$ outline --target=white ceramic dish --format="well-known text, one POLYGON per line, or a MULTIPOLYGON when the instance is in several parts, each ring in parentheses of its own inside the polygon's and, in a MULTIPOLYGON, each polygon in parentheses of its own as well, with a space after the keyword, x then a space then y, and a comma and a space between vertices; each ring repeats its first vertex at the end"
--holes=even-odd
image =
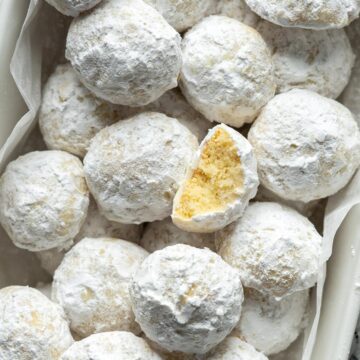
MULTIPOLYGON (((347 360, 349 353, 352 339, 360 307, 360 205, 354 207, 347 216, 336 236, 333 254, 327 266, 328 270, 319 327, 313 353, 312 360, 347 360)), ((0 129, 0 147, 4 144, 17 122, 26 111, 26 106, 11 77, 9 65, 21 27, 25 17, 29 0, 0 0, 0 129)), ((0 161, 3 154, 0 149, 0 161)))

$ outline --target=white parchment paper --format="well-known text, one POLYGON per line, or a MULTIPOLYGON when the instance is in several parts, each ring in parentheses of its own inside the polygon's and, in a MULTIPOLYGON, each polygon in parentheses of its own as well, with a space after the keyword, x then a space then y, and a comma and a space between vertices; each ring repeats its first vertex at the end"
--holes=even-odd
MULTIPOLYGON (((64 62, 64 47, 66 34, 70 19, 61 15, 41 0, 30 0, 28 13, 18 40, 11 64, 11 71, 17 85, 27 105, 29 110, 18 122, 9 138, 0 151, 0 170, 3 170, 7 163, 18 155, 22 144, 35 125, 37 120, 36 116, 41 100, 41 86, 57 63, 64 62)), ((329 199, 324 224, 324 237, 322 259, 324 264, 331 254, 333 240, 337 230, 351 208, 356 204, 360 204, 360 174, 357 174, 349 185, 339 193, 329 199)), ((312 315, 310 324, 305 333, 290 349, 291 353, 287 353, 274 356, 273 359, 304 360, 310 360, 312 350, 315 340, 320 313, 326 270, 325 263, 318 277, 318 283, 312 297, 312 315)))

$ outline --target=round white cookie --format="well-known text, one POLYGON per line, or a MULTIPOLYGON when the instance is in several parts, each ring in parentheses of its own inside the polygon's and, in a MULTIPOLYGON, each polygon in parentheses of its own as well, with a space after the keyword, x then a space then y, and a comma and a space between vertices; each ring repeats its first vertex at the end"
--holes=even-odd
POLYGON ((167 218, 161 221, 157 221, 147 224, 140 242, 141 246, 151 253, 155 251, 160 250, 168 246, 179 244, 184 244, 199 248, 209 248, 210 250, 214 250, 214 234, 208 234, 192 233, 184 231, 175 226, 170 218, 167 218))
POLYGON ((135 106, 145 105, 155 100, 168 90, 177 86, 177 79, 180 71, 181 63, 180 35, 171 27, 157 11, 140 0, 105 0, 89 14, 81 15, 73 20, 68 33, 66 48, 66 56, 71 62, 83 83, 99 97, 116 104, 135 106))
POLYGON ((73 341, 65 315, 61 307, 51 301, 37 290, 32 288, 21 286, 11 286, 0 289, 0 359, 7 360, 59 360, 61 354, 71 346, 73 341))
MULTIPOLYGON (((107 237, 116 238, 129 241, 136 243, 139 243, 143 229, 142 225, 128 224, 124 224, 107 220, 100 212, 94 200, 91 198, 86 219, 79 232, 74 239, 74 244, 78 243, 81 240, 86 237, 98 238, 101 237, 107 237)), ((42 268, 46 270, 49 274, 53 275, 55 271, 60 264, 68 248, 64 250, 56 248, 35 253, 40 261, 42 268)))
POLYGON ((260 351, 267 355, 275 354, 287 349, 292 342, 296 340, 306 325, 309 296, 309 290, 303 290, 295 293, 280 300, 261 294, 255 290, 251 289, 245 289, 245 298, 239 323, 236 327, 242 337, 260 351))
POLYGON ((139 107, 125 107, 127 108, 122 110, 125 111, 126 117, 130 117, 138 114, 142 112, 158 112, 177 119, 180 123, 186 127, 201 141, 206 135, 208 131, 214 125, 191 106, 185 99, 179 90, 180 89, 174 89, 168 91, 155 101, 145 106, 139 107))
POLYGON ((322 239, 311 222, 306 218, 291 208, 276 203, 264 202, 256 202, 249 205, 244 214, 238 221, 216 234, 216 246, 219 254, 225 261, 238 270, 243 284, 247 287, 253 288, 264 294, 280 298, 290 295, 295 292, 312 287, 316 282, 319 269, 322 239))
POLYGON ((70 322, 71 330, 81 337, 86 337, 94 333, 118 330, 123 330, 138 333, 140 329, 135 320, 131 307, 128 289, 131 276, 148 254, 145 250, 133 243, 118 239, 110 238, 85 238, 73 247, 65 256, 62 262, 55 272, 52 291, 52 299, 63 307, 70 322))
POLYGON ((275 77, 277 85, 277 92, 282 93, 295 88, 307 89, 313 91, 330 98, 337 98, 342 92, 349 80, 355 57, 354 56, 349 39, 343 29, 318 31, 313 30, 284 28, 265 21, 260 21, 256 28, 264 38, 271 52, 275 70, 275 77))
POLYGON ((96 97, 83 85, 70 64, 57 65, 54 72, 49 78, 43 90, 43 95, 42 102, 39 113, 39 125, 48 149, 63 150, 82 157, 86 154, 90 141, 95 134, 103 128, 117 121, 121 118, 121 107, 106 102, 96 97))
POLYGON ((116 359, 127 360, 161 360, 160 356, 150 348, 148 344, 142 339, 129 332, 121 331, 115 331, 111 332, 106 332, 92 335, 74 344, 61 356, 60 360, 112 360, 116 359))
POLYGON ((255 27, 257 22, 258 22, 259 18, 248 6, 244 0, 218 0, 217 3, 216 14, 225 16, 233 18, 249 26, 255 27))
POLYGON ((54 7, 60 12, 65 15, 71 16, 75 17, 79 15, 81 12, 89 10, 102 1, 103 0, 47 0, 45 1, 54 7))
POLYGON ((143 0, 147 3, 155 8, 164 17, 167 22, 179 32, 183 32, 197 23, 204 17, 214 13, 217 0, 143 0))
POLYGON ((237 271, 223 261, 218 255, 207 249, 198 249, 187 245, 180 244, 164 248, 149 255, 143 262, 133 276, 130 287, 130 294, 136 319, 147 337, 169 351, 180 351, 186 353, 196 353, 203 354, 222 341, 231 331, 238 321, 243 299, 243 290, 237 271))
POLYGON ((193 107, 211 121, 221 122, 236 127, 240 127, 245 123, 253 121, 262 107, 272 98, 275 92, 275 83, 271 55, 264 41, 257 31, 233 19, 223 16, 211 16, 202 21, 185 34, 182 44, 183 64, 181 72, 180 85, 184 95, 193 107))
POLYGON ((175 225, 186 231, 207 233, 219 230, 240 217, 251 199, 255 196, 259 182, 257 172, 256 160, 250 144, 240 133, 225 125, 221 124, 211 129, 201 144, 192 164, 174 199, 172 218, 175 225))
POLYGON ((16 246, 32 251, 46 250, 57 247, 65 248, 71 245, 75 236, 79 231, 86 217, 89 203, 89 196, 81 161, 76 157, 65 152, 52 150, 54 151, 37 151, 26 154, 9 163, 0 180, 0 222, 16 246))
POLYGON ((268 358, 263 354, 257 351, 253 346, 246 342, 235 336, 229 336, 220 344, 213 350, 210 353, 206 358, 208 360, 268 360, 268 358))
POLYGON ((245 0, 249 7, 262 18, 279 25, 286 27, 296 27, 320 30, 324 29, 341 28, 346 26, 359 16, 360 6, 359 0, 319 0, 315 1, 311 0, 245 0))
POLYGON ((164 219, 171 214, 172 201, 198 146, 196 137, 175 119, 159 113, 143 113, 131 118, 117 123, 100 131, 94 138, 87 154, 84 159, 84 167, 87 181, 91 192, 104 216, 113 221, 136 224, 164 219))
POLYGON ((278 95, 267 104, 249 131, 248 138, 253 147, 257 159, 259 176, 261 184, 284 199, 307 202, 329 196, 335 193, 345 186, 351 178, 358 167, 360 162, 360 134, 357 124, 349 110, 336 101, 329 99, 310 91, 295 89, 283 94, 278 95))

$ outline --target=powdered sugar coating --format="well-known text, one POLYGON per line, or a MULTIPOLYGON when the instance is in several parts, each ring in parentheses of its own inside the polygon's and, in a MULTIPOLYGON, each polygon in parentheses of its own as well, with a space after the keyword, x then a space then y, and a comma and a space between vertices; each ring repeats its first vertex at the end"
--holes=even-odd
POLYGON ((233 336, 229 336, 210 353, 206 358, 208 360, 269 360, 266 356, 259 352, 255 350, 253 346, 237 337, 233 336))
POLYGON ((53 303, 45 296, 35 289, 23 286, 11 286, 0 289, 0 359, 7 360, 58 360, 60 356, 73 342, 73 341, 65 315, 61 307, 53 303))
POLYGON ((320 30, 324 29, 341 28, 346 26, 359 16, 360 4, 360 0, 245 0, 250 8, 261 17, 276 24, 286 27, 296 27, 320 30))
POLYGON ((360 133, 358 127, 349 110, 336 101, 328 99, 311 91, 296 89, 283 94, 278 95, 267 104, 249 131, 248 138, 254 149, 258 164, 258 171, 261 184, 281 197, 286 199, 307 202, 334 194, 346 185, 360 164, 360 133))
POLYGON ((267 355, 276 354, 286 349, 300 334, 306 325, 309 296, 309 291, 305 290, 297 292, 280 300, 261 294, 255 290, 251 289, 245 289, 245 299, 239 323, 236 328, 244 339, 251 344, 258 350, 267 355))
POLYGON ((244 214, 238 221, 216 234, 216 245, 220 256, 228 263, 239 271, 242 283, 247 287, 253 288, 264 294, 280 298, 290 295, 295 292, 309 288, 315 284, 320 265, 320 258, 322 238, 317 232, 309 220, 292 209, 276 203, 256 202, 249 205, 244 214))
POLYGON ((74 344, 62 355, 61 360, 110 360, 114 359, 129 360, 161 360, 161 357, 154 352, 147 344, 144 340, 136 336, 129 332, 121 331, 115 331, 113 332, 107 332, 92 335, 74 344))
POLYGON ((223 129, 231 138, 236 148, 243 176, 242 186, 236 190, 237 194, 235 201, 224 205, 222 209, 216 211, 212 211, 202 214, 197 214, 189 218, 185 218, 178 214, 177 209, 186 184, 186 178, 182 183, 174 199, 172 217, 174 224, 180 228, 186 231, 207 233, 219 230, 239 218, 243 213, 249 202, 256 194, 259 183, 257 172, 257 165, 254 153, 252 147, 245 137, 243 137, 240 133, 225 125, 221 124, 216 126, 210 130, 208 134, 202 142, 187 173, 187 178, 190 178, 197 167, 199 163, 203 149, 218 129, 223 129))
POLYGON ((91 9, 101 1, 103 0, 46 0, 49 4, 53 6, 60 12, 65 15, 76 17, 77 16, 82 12, 91 9))
POLYGON ((132 312, 128 290, 130 278, 148 254, 145 250, 133 243, 118 239, 110 238, 85 238, 78 243, 65 255, 64 259, 55 272, 53 282, 52 299, 63 307, 70 322, 71 330, 83 338, 94 333, 118 330, 124 330, 138 333, 140 329, 136 323, 132 312))
POLYGON ((206 135, 208 130, 214 125, 198 112, 186 101, 181 93, 178 89, 168 91, 155 101, 143 107, 127 107, 125 111, 126 116, 129 117, 133 116, 142 112, 159 112, 171 117, 176 118, 180 123, 186 127, 201 141, 206 135))
POLYGON ((278 26, 265 21, 260 21, 256 28, 263 37, 269 47, 271 52, 275 70, 275 77, 277 85, 277 92, 285 92, 294 88, 301 88, 314 91, 324 96, 332 98, 337 98, 342 92, 349 80, 352 67, 354 63, 354 55, 348 37, 343 29, 318 31, 302 29, 291 29, 278 26))
POLYGON ((95 134, 103 128, 119 120, 121 115, 121 107, 106 102, 96 97, 83 85, 70 64, 58 65, 44 87, 42 103, 39 113, 39 125, 45 141, 47 145, 50 149, 63 150, 82 157, 86 154, 90 141, 95 134))
POLYGON ((89 14, 84 14, 73 20, 68 33, 66 49, 66 56, 71 62, 75 70, 79 75, 83 83, 99 97, 116 104, 135 106, 145 105, 155 100, 168 90, 177 86, 177 78, 179 74, 181 65, 180 35, 171 27, 157 11, 140 0, 105 0, 89 14))
POLYGON ((244 0, 218 0, 217 3, 216 14, 225 16, 233 18, 249 26, 255 27, 255 26, 259 19, 257 15, 250 9, 244 0))
POLYGON ((136 224, 164 219, 171 214, 172 201, 180 182, 184 177, 188 166, 193 157, 198 145, 196 137, 176 120, 159 113, 142 113, 130 119, 119 122, 102 130, 94 137, 88 152, 84 159, 84 168, 89 187, 101 211, 109 220, 136 224))
MULTIPOLYGON (((98 238, 101 237, 110 237, 130 241, 135 243, 139 243, 142 233, 143 228, 141 225, 127 224, 123 224, 107 220, 100 212, 94 200, 91 199, 86 219, 79 232, 74 239, 75 244, 86 237, 98 238)), ((37 252, 36 255, 40 261, 41 265, 49 274, 53 275, 55 271, 60 264, 67 250, 55 249, 48 250, 37 252)))
POLYGON ((197 23, 203 18, 215 12, 215 7, 217 0, 145 0, 145 2, 154 7, 158 11, 159 11, 168 23, 175 28, 178 32, 182 32, 191 27, 197 23))
POLYGON ((82 165, 79 159, 72 155, 61 151, 35 151, 22 156, 9 163, 0 181, 0 222, 16 246, 32 251, 46 250, 57 247, 65 248, 72 244, 73 239, 80 229, 86 217, 89 201, 89 196, 82 165))
POLYGON ((181 351, 185 353, 205 353, 224 339, 231 331, 238 321, 243 297, 243 293, 240 280, 235 269, 226 264, 219 256, 207 249, 198 249, 187 245, 179 244, 165 248, 149 255, 140 266, 133 276, 130 287, 130 293, 136 318, 147 337, 156 342, 168 351, 181 351))
POLYGON ((214 234, 208 234, 192 233, 181 230, 173 224, 171 218, 168 218, 161 221, 157 221, 150 223, 146 226, 145 230, 140 242, 141 246, 151 253, 155 251, 160 250, 168 246, 179 244, 184 244, 199 248, 207 247, 211 250, 214 250, 214 234))
POLYGON ((275 90, 275 82, 273 74, 273 67, 270 53, 265 43, 259 34, 253 29, 233 19, 222 16, 211 16, 202 21, 185 34, 182 44, 183 64, 181 72, 180 85, 184 95, 191 104, 209 120, 220 122, 240 128, 244 123, 253 121, 260 109, 264 105, 273 97, 275 90))

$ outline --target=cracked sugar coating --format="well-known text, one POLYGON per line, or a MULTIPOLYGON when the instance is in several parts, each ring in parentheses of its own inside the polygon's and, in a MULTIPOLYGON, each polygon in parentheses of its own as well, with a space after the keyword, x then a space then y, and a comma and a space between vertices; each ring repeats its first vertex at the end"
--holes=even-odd
POLYGON ((103 0, 46 0, 49 4, 53 6, 60 12, 65 15, 72 16, 74 17, 78 16, 81 12, 86 11, 92 8, 102 1, 103 0))
POLYGON ((198 23, 201 19, 215 12, 215 8, 217 0, 143 0, 147 3, 155 8, 164 17, 167 22, 179 32, 182 32, 198 23))
POLYGON ((342 92, 349 80, 354 62, 354 55, 348 37, 343 29, 318 31, 302 29, 291 29, 278 26, 265 21, 260 21, 256 28, 263 37, 269 47, 271 52, 275 70, 275 77, 277 85, 277 92, 285 92, 294 88, 301 88, 311 90, 327 97, 333 98, 337 98, 342 92))
POLYGON ((255 26, 259 19, 257 15, 250 9, 244 0, 218 0, 216 10, 216 14, 225 16, 233 18, 249 26, 255 27, 255 26))
MULTIPOLYGON (((75 244, 86 237, 91 237, 95 238, 102 237, 110 237, 130 241, 135 243, 139 243, 142 233, 143 228, 141 225, 127 224, 123 224, 107 220, 100 212, 94 200, 91 199, 86 219, 79 232, 74 239, 75 244)), ((36 255, 40 261, 41 265, 49 274, 53 275, 55 271, 60 264, 67 250, 56 249, 53 249, 37 252, 36 255)))
POLYGON ((46 250, 57 247, 65 248, 72 244, 73 239, 80 229, 86 217, 89 203, 89 195, 85 180, 82 163, 78 158, 65 152, 52 150, 54 151, 37 151, 26 154, 9 163, 0 181, 0 222, 16 246, 32 251, 46 250))
POLYGON ((74 344, 62 355, 61 360, 112 360, 116 359, 127 360, 161 360, 161 357, 154 352, 145 341, 129 332, 121 331, 115 331, 113 332, 108 332, 92 335, 74 344))
POLYGON ((62 353, 72 345, 73 341, 68 324, 63 311, 60 306, 51 302, 48 298, 35 289, 23 286, 11 286, 0 289, 0 359, 5 360, 59 360, 62 353))
POLYGON ((257 174, 256 161, 251 145, 240 133, 225 125, 221 124, 211 129, 205 139, 203 140, 185 179, 179 189, 174 200, 172 218, 175 225, 182 229, 187 231, 208 233, 219 230, 240 217, 248 204, 249 200, 255 196, 259 182, 257 174))
POLYGON ((219 255, 228 263, 239 271, 242 283, 247 287, 254 288, 262 293, 280 298, 311 287, 316 283, 319 269, 322 238, 317 232, 309 220, 292 209, 276 203, 257 202, 249 205, 244 214, 239 220, 216 234, 216 245, 219 255))
POLYGON ((360 0, 245 0, 250 8, 261 17, 276 24, 286 27, 298 27, 319 30, 323 29, 340 28, 344 27, 359 16, 360 4, 360 0))
POLYGON ((309 290, 305 290, 297 292, 280 300, 261 294, 255 290, 251 289, 245 289, 245 299, 239 323, 236 328, 244 339, 251 344, 258 350, 267 355, 275 354, 287 349, 292 342, 296 340, 306 325, 309 296, 309 290))
POLYGON ((168 90, 177 86, 177 78, 180 72, 181 60, 180 36, 164 19, 155 9, 140 0, 105 0, 89 14, 84 14, 73 20, 68 33, 66 49, 66 56, 70 61, 84 84, 99 97, 116 104, 135 106, 145 105, 155 100, 168 90))
POLYGON ((254 347, 248 343, 235 336, 229 336, 210 353, 206 358, 208 360, 268 360, 268 358, 260 352, 256 351, 254 347))
POLYGON ((273 74, 273 66, 270 53, 260 34, 255 30, 233 19, 223 16, 211 16, 202 21, 185 34, 182 44, 183 60, 180 85, 184 95, 191 104, 209 120, 220 122, 240 128, 244 123, 253 121, 261 108, 275 95, 275 82, 273 74))
POLYGON ((186 127, 201 141, 206 135, 208 131, 214 125, 204 117, 189 104, 178 89, 174 89, 168 91, 155 101, 143 107, 127 107, 124 114, 128 117, 144 112, 159 112, 171 117, 176 118, 180 123, 186 127))
POLYGON ((161 221, 157 221, 147 224, 143 235, 140 242, 141 246, 151 253, 155 251, 160 250, 168 246, 179 244, 184 244, 199 248, 207 247, 211 250, 214 250, 214 234, 206 234, 192 233, 184 231, 175 226, 170 218, 167 218, 161 221))
POLYGON ((73 247, 65 256, 63 261, 55 272, 53 281, 52 298, 63 307, 69 320, 72 331, 82 337, 86 337, 94 333, 118 330, 124 330, 138 333, 140 329, 135 320, 131 307, 128 289, 131 276, 148 254, 145 250, 137 245, 127 241, 111 238, 85 238, 73 247))
POLYGON ((179 244, 165 248, 149 255, 140 266, 133 276, 130 286, 130 294, 136 318, 146 336, 151 340, 156 342, 165 349, 169 351, 180 351, 186 353, 205 353, 224 339, 238 322, 243 298, 243 290, 237 271, 223 261, 218 255, 207 249, 198 249, 187 245, 179 244))
POLYGON ((358 127, 349 110, 336 101, 328 99, 311 91, 296 89, 283 94, 278 95, 265 106, 248 134, 248 138, 254 149, 258 165, 258 173, 262 185, 285 199, 307 202, 334 194, 346 185, 360 164, 360 133, 358 127))
POLYGON ((119 122, 102 130, 94 137, 89 150, 84 160, 86 177, 89 187, 99 206, 102 213, 110 220, 125 223, 141 223, 164 219, 171 214, 172 202, 181 180, 185 177, 187 168, 196 151, 198 144, 195 136, 175 119, 171 118, 159 113, 142 113, 130 119, 119 122))
POLYGON ((106 102, 94 96, 80 81, 77 75, 70 64, 58 65, 44 87, 42 103, 39 114, 39 125, 45 141, 47 145, 50 149, 63 150, 82 157, 86 154, 90 141, 95 134, 103 128, 119 120, 121 113, 121 107, 106 102))

